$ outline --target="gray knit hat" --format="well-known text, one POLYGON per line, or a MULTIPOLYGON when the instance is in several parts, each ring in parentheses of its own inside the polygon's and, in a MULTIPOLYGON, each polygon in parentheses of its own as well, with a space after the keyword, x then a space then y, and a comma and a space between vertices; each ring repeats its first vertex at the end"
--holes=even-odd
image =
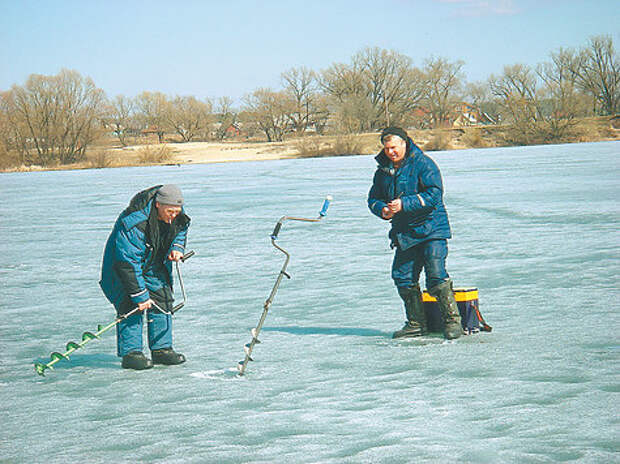
POLYGON ((161 204, 178 206, 182 206, 184 202, 183 196, 179 187, 173 184, 168 184, 162 186, 158 191, 155 198, 157 202, 161 204))

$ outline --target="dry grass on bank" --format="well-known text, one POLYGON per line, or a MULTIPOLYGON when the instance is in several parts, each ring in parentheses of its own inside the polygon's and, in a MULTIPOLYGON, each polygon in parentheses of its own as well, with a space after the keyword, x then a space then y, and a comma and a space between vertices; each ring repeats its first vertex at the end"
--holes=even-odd
POLYGON ((311 157, 341 156, 367 154, 379 148, 378 143, 370 141, 368 135, 376 139, 376 134, 360 134, 358 135, 345 135, 337 137, 331 137, 311 136, 298 138, 294 143, 295 148, 298 152, 298 156, 302 158, 311 157))

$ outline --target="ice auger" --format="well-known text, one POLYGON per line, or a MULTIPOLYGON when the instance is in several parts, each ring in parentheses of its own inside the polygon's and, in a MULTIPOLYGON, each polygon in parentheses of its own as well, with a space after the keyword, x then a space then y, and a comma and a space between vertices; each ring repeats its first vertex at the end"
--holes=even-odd
POLYGON ((325 199, 318 217, 315 219, 284 216, 278 221, 270 237, 272 245, 286 256, 284 263, 270 294, 264 304, 263 311, 259 321, 256 327, 251 329, 251 333, 252 337, 251 341, 244 346, 245 356, 244 360, 238 363, 237 367, 240 377, 244 374, 249 361, 253 361, 251 355, 255 345, 260 342, 258 336, 262 328, 270 306, 273 300, 281 282, 285 275, 289 280, 291 277, 286 271, 290 258, 290 254, 284 249, 275 243, 284 222, 290 220, 309 222, 319 222, 326 214, 332 198, 329 194, 325 199))
MULTIPOLYGON (((140 311, 138 306, 129 312, 116 318, 115 320, 107 325, 99 325, 95 333, 89 331, 83 332, 81 342, 69 341, 66 346, 66 350, 64 353, 56 352, 52 352, 50 356, 51 361, 46 364, 35 362, 34 367, 37 374, 44 376, 46 369, 53 369, 53 365, 63 359, 70 360, 69 355, 75 351, 83 347, 92 340, 99 339, 101 335, 132 315, 140 311)), ((175 262, 177 275, 180 289, 182 294, 182 301, 173 307, 169 312, 154 303, 155 307, 162 312, 168 314, 173 314, 179 310, 185 305, 187 300, 182 277, 178 261, 175 262)), ((195 251, 190 251, 181 258, 182 263, 195 254, 195 251)))

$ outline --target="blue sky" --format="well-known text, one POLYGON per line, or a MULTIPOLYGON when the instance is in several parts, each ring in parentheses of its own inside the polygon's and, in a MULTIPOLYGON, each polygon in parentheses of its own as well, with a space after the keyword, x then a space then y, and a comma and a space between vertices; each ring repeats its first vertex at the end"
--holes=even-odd
POLYGON ((548 59, 550 53, 562 47, 581 47, 592 35, 608 34, 612 36, 616 49, 620 48, 620 0, 341 0, 279 1, 118 0, 0 0, 0 91, 23 83, 31 73, 53 75, 63 68, 73 69, 90 78, 111 97, 120 94, 132 97, 145 90, 163 92, 169 95, 193 95, 199 98, 229 96, 236 100, 259 87, 280 87, 280 73, 294 67, 305 66, 318 71, 336 62, 348 62, 353 54, 369 45, 392 49, 411 57, 415 65, 421 66, 425 58, 432 56, 465 61, 464 70, 469 81, 484 80, 491 74, 501 73, 503 66, 518 63, 534 65, 548 59))

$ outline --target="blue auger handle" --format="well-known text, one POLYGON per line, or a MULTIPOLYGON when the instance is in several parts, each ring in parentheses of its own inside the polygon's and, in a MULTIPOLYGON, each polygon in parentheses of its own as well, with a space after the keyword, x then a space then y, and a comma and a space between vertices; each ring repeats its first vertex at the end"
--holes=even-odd
POLYGON ((333 198, 331 195, 327 195, 325 199, 321 209, 319 213, 319 218, 314 219, 293 217, 289 216, 284 216, 277 222, 271 235, 271 240, 276 240, 285 220, 293 220, 311 222, 317 222, 323 217, 327 214, 327 210, 333 198))
POLYGON ((331 195, 327 195, 322 206, 322 208, 320 212, 319 213, 320 216, 323 217, 327 214, 327 210, 333 198, 331 195))

